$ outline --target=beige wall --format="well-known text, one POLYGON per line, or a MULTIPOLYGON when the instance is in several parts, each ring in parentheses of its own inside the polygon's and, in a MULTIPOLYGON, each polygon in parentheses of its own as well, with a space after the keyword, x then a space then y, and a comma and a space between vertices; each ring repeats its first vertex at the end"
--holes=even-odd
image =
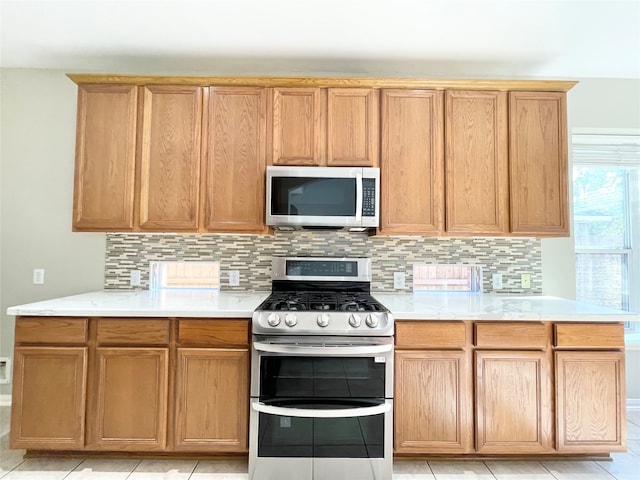
MULTIPOLYGON (((12 355, 13 319, 5 314, 7 306, 100 289, 103 284, 105 241, 104 234, 71 233, 71 224, 76 94, 76 87, 61 71, 4 69, 0 73, 1 124, 0 167, 0 356, 12 355), (31 283, 33 268, 45 268, 45 285, 35 285, 31 283)), ((568 95, 568 117, 570 129, 575 128, 640 128, 640 80, 589 79, 580 82, 568 95)), ((568 298, 575 298, 574 252, 572 239, 543 240, 543 293, 568 298)), ((628 380, 628 397, 640 399, 640 383, 628 380)), ((640 366, 640 354, 628 366, 627 371, 636 371, 640 366)), ((8 386, 4 386, 0 394, 9 392, 8 386)))

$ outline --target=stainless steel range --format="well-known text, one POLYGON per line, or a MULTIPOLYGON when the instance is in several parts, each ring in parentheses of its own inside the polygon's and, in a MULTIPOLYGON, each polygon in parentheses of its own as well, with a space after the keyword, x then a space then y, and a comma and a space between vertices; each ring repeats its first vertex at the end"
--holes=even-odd
POLYGON ((250 480, 285 480, 326 479, 390 480, 392 476, 393 382, 393 318, 389 311, 370 294, 371 261, 364 258, 274 257, 272 267, 272 294, 254 311, 252 351, 249 476, 250 480))

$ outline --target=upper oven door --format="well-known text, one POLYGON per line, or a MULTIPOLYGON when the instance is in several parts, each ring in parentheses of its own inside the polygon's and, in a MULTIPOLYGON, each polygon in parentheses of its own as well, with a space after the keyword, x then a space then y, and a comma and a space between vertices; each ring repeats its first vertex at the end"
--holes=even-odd
POLYGON ((353 228, 378 226, 378 208, 377 193, 379 189, 379 170, 372 168, 365 169, 357 167, 296 167, 268 166, 267 176, 266 225, 301 227, 299 226, 353 228))
POLYGON ((370 398, 393 398, 393 339, 389 337, 372 338, 350 337, 337 338, 308 336, 304 337, 254 337, 252 357, 251 395, 265 401, 276 399, 301 398, 329 399, 370 398))

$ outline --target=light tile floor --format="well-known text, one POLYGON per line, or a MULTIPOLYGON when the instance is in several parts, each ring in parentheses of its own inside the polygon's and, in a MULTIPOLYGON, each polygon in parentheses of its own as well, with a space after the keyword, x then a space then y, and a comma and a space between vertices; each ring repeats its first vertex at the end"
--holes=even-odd
MULTIPOLYGON (((0 479, 7 480, 247 480, 247 459, 203 460, 144 459, 109 459, 85 457, 61 458, 52 457, 23 459, 24 451, 8 449, 9 407, 0 407, 0 479)), ((476 460, 395 460, 393 480, 460 480, 465 479, 488 480, 640 480, 640 410, 628 410, 628 453, 611 454, 611 460, 596 461, 533 459, 528 461, 476 460)))

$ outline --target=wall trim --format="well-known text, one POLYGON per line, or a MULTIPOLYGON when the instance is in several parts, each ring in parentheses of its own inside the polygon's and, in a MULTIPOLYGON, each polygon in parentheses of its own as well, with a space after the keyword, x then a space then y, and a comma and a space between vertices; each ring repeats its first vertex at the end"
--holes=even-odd
POLYGON ((626 402, 626 406, 627 410, 640 410, 640 399, 627 399, 626 402))
POLYGON ((0 394, 0 406, 11 406, 11 394, 0 394))

